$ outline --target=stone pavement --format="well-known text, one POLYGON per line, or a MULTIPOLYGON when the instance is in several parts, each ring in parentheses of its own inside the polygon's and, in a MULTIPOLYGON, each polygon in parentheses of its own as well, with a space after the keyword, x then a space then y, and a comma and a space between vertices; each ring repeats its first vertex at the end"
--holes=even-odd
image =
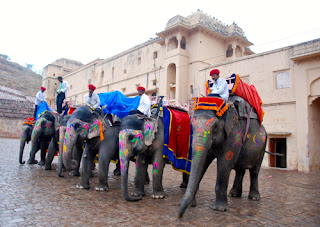
MULTIPOLYGON (((185 189, 179 189, 182 177, 180 173, 172 169, 170 165, 165 167, 163 184, 167 197, 161 200, 155 200, 150 197, 151 189, 151 184, 146 186, 146 195, 142 201, 131 203, 125 201, 122 195, 120 185, 120 178, 112 175, 115 165, 111 164, 109 177, 109 184, 110 190, 106 192, 98 192, 93 189, 85 190, 76 189, 79 178, 66 175, 64 178, 58 178, 56 172, 57 158, 55 158, 52 171, 46 171, 37 165, 22 165, 18 164, 19 139, 0 139, 0 226, 160 226, 164 225, 169 226, 320 226, 320 173, 302 173, 295 171, 262 168, 259 178, 261 201, 252 201, 247 199, 249 187, 249 174, 247 173, 244 180, 243 196, 239 198, 229 198, 229 210, 225 212, 214 211, 210 208, 215 198, 216 163, 212 163, 205 175, 200 185, 200 189, 197 195, 197 207, 187 209, 182 219, 177 219, 177 210, 185 189)), ((131 162, 129 180, 129 190, 132 190, 135 167, 131 162)), ((24 160, 28 159, 30 148, 30 142, 25 151, 24 160)), ((91 180, 91 186, 95 185, 98 180, 96 174, 91 180)), ((229 185, 229 190, 232 185, 234 172, 232 172, 229 185)), ((151 174, 151 165, 148 172, 151 174)))

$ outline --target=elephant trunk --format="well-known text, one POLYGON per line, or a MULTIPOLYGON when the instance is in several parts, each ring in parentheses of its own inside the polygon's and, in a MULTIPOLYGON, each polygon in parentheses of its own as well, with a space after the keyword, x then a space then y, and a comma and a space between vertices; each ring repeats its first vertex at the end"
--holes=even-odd
POLYGON ((44 125, 46 120, 41 118, 37 120, 31 134, 31 147, 30 156, 28 162, 28 164, 36 164, 37 162, 35 159, 35 155, 39 148, 39 137, 41 136, 42 132, 43 125, 44 125))
POLYGON ((72 125, 71 123, 71 125, 67 125, 66 132, 64 136, 64 141, 62 149, 62 157, 63 163, 67 171, 73 170, 77 168, 79 164, 74 158, 73 160, 73 149, 77 141, 77 135, 76 131, 72 125))
POLYGON ((130 197, 128 193, 128 174, 130 159, 130 155, 124 155, 120 154, 120 159, 121 177, 121 189, 123 193, 124 198, 128 201, 133 202, 138 201, 142 199, 141 197, 130 197))
POLYGON ((64 126, 60 126, 59 131, 59 148, 58 165, 58 175, 59 177, 63 177, 62 173, 63 163, 62 157, 64 141, 65 131, 66 133, 66 127, 64 126))
MULTIPOLYGON (((197 142, 193 144, 192 155, 193 153, 191 168, 191 172, 189 178, 189 180, 186 191, 181 201, 180 206, 178 212, 178 218, 182 218, 185 211, 194 198, 199 186, 202 176, 203 167, 205 163, 206 158, 208 149, 208 144, 204 144, 207 146, 203 146, 203 143, 197 143, 197 142)), ((202 137, 201 140, 203 139, 202 137)))
POLYGON ((24 128, 23 127, 21 132, 20 139, 20 144, 19 159, 19 163, 21 164, 25 164, 25 161, 22 161, 23 157, 23 154, 26 141, 26 136, 24 128))

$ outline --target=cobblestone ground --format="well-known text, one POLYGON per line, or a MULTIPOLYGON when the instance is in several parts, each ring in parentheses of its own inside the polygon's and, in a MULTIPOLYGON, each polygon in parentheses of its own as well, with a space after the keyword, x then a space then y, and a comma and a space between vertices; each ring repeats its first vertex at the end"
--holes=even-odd
MULTIPOLYGON (((249 188, 249 174, 245 175, 243 194, 242 198, 229 198, 229 210, 225 212, 214 211, 210 208, 215 198, 214 188, 216 177, 216 164, 214 163, 210 166, 200 185, 200 189, 197 195, 197 208, 188 207, 182 220, 177 218, 177 212, 180 200, 184 193, 184 189, 179 188, 182 179, 181 174, 167 165, 164 172, 164 179, 163 184, 167 195, 165 199, 157 200, 150 198, 151 184, 146 186, 146 195, 142 201, 132 203, 126 202, 122 196, 120 185, 120 178, 112 175, 115 165, 111 164, 109 179, 110 190, 106 192, 98 192, 93 189, 85 190, 76 189, 79 178, 66 175, 64 178, 58 178, 56 173, 57 163, 57 158, 55 158, 52 171, 46 171, 37 165, 19 165, 18 160, 19 140, 1 138, 0 145, 0 226, 159 226, 163 225, 170 226, 320 226, 320 174, 298 172, 263 168, 261 171, 259 180, 261 197, 261 201, 252 201, 247 199, 249 188)), ((130 169, 129 190, 132 190, 135 165, 131 164, 130 169)), ((26 148, 24 160, 28 158, 30 147, 30 143, 26 148)), ((98 181, 96 174, 91 180, 91 186, 95 185, 98 181)), ((230 190, 234 175, 233 171, 228 185, 230 190)), ((151 174, 151 165, 148 172, 151 174)))

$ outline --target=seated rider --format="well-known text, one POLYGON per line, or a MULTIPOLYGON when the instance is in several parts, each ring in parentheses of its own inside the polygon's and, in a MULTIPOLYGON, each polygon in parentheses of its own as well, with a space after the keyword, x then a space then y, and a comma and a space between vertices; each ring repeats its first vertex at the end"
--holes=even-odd
POLYGON ((87 104, 94 108, 95 112, 98 112, 96 113, 101 114, 100 101, 99 96, 95 93, 94 92, 94 91, 96 88, 94 85, 90 84, 89 86, 88 84, 89 92, 86 96, 85 94, 85 102, 86 106, 87 104))
POLYGON ((210 83, 210 88, 211 92, 212 93, 207 96, 219 97, 223 99, 225 101, 227 101, 229 96, 229 92, 227 83, 225 79, 219 77, 220 71, 217 69, 213 69, 210 73, 211 78, 212 76, 213 83, 210 83))
POLYGON ((149 97, 145 94, 145 88, 143 87, 139 87, 137 88, 140 98, 140 103, 137 109, 136 109, 129 111, 129 113, 130 115, 135 114, 142 114, 148 116, 149 118, 151 114, 150 101, 149 97))

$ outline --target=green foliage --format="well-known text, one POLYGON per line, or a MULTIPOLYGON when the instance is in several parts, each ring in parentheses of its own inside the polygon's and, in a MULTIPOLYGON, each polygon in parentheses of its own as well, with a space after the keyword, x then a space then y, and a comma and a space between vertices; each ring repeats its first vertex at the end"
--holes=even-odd
POLYGON ((10 61, 11 60, 9 56, 8 55, 0 54, 0 57, 8 61, 10 61))

